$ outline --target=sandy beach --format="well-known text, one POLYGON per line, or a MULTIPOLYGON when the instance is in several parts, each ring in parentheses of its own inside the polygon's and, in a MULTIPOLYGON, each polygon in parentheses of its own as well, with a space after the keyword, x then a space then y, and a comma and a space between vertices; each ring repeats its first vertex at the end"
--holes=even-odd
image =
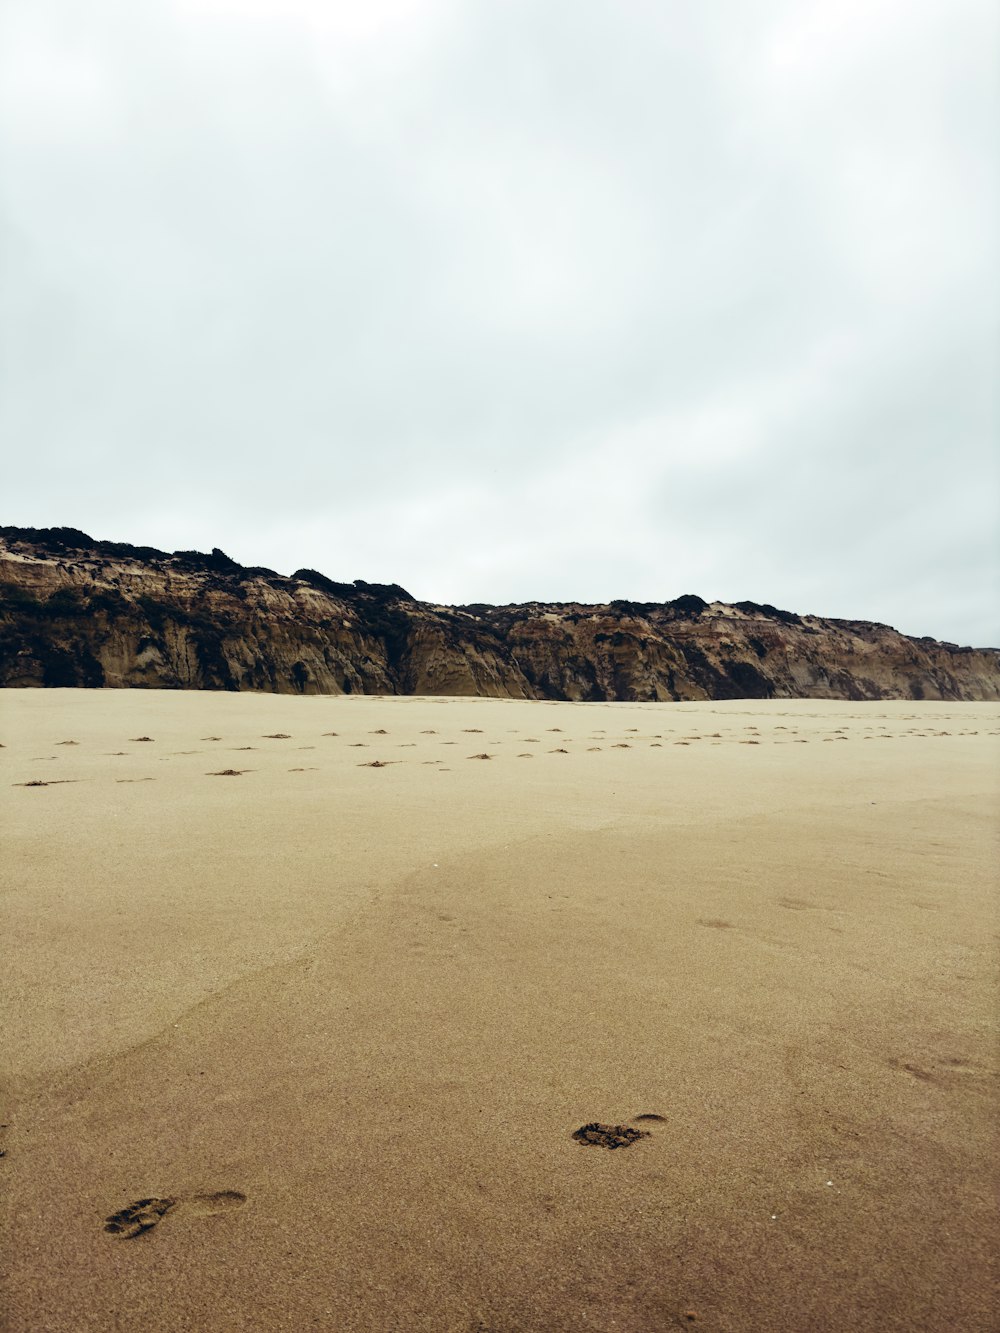
POLYGON ((0 703, 4 803, 3 1308, 9 1333, 127 1330, 395 1330, 434 1333, 885 1330, 985 1332, 996 1325, 998 1038, 997 798, 1000 793, 1000 711, 995 704, 758 702, 651 705, 130 691, 8 690, 0 703), (572 1136, 593 1123, 642 1133, 614 1151, 572 1136))

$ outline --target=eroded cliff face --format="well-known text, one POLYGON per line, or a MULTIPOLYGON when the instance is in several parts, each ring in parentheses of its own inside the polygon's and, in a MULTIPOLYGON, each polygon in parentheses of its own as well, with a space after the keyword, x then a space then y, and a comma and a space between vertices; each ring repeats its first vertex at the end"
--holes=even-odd
POLYGON ((732 606, 688 596, 663 604, 632 603, 446 607, 419 603, 397 585, 341 584, 307 569, 287 578, 266 569, 241 567, 219 551, 167 553, 121 543, 99 542, 73 529, 0 529, 0 685, 12 686, 142 687, 247 690, 289 693, 386 693, 631 701, 753 697, 884 698, 979 700, 1000 698, 1000 650, 968 648, 905 636, 884 625, 802 616, 746 602, 732 606))

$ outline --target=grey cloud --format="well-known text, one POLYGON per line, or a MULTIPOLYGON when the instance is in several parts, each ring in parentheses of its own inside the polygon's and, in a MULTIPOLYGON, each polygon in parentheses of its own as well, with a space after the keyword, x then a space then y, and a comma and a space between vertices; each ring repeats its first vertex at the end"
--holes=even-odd
POLYGON ((370 37, 349 33, 353 9, 315 4, 10 3, 5 47, 16 74, 0 108, 5 276, 3 432, 18 463, 6 494, 12 523, 71 523, 107 536, 171 546, 220 545, 247 562, 401 581, 432 600, 664 597, 688 590, 884 620, 956 640, 997 641, 995 407, 990 388, 996 333, 993 14, 974 0, 941 14, 877 5, 788 4, 447 3, 415 11, 375 0, 357 21, 385 24, 370 37))

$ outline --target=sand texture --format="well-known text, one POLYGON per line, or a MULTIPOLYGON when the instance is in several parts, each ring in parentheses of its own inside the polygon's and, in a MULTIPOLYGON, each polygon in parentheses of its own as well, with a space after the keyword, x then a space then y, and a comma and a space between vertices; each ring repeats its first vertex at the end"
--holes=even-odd
POLYGON ((433 1333, 886 1330, 983 1333, 997 1326, 998 921, 996 887, 1000 715, 996 704, 749 702, 661 705, 125 691, 22 690, 0 696, 3 815, 3 1312, 9 1333, 127 1330, 396 1330, 433 1333))

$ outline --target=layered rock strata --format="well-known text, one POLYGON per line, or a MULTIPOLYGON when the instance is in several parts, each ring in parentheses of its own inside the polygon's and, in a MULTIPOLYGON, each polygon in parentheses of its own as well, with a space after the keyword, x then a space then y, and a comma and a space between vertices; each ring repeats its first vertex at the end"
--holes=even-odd
POLYGON ((796 614, 767 605, 708 603, 693 594, 662 603, 479 605, 452 607, 419 602, 397 584, 339 583, 308 569, 286 578, 266 568, 241 566, 221 552, 173 552, 95 540, 73 529, 24 529, 0 527, 0 685, 14 686, 138 687, 241 690, 310 694, 375 693, 636 701, 782 697, 980 700, 1000 698, 1000 650, 970 648, 904 635, 885 625, 796 614))

